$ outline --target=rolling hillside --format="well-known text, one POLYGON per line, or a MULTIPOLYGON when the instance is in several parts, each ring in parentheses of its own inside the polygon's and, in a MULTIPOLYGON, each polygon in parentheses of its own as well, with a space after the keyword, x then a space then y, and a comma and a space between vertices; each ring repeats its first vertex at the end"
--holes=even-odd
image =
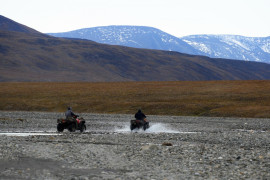
POLYGON ((20 32, 36 34, 41 34, 41 33, 35 30, 24 25, 18 23, 12 20, 1 15, 0 16, 0 30, 3 31, 9 31, 20 32))
MULTIPOLYGON (((0 26, 0 81, 62 81, 66 82, 77 81, 102 82, 117 81, 175 81, 184 80, 188 81, 201 80, 233 80, 266 79, 270 79, 270 65, 262 63, 249 62, 219 59, 213 59, 202 56, 193 56, 176 52, 133 48, 121 46, 116 46, 101 44, 87 40, 57 38, 36 32, 32 33, 22 31, 19 27, 17 32, 13 31, 2 30, 3 26, 0 26)), ((11 20, 4 19, 9 26, 20 25, 11 20)))

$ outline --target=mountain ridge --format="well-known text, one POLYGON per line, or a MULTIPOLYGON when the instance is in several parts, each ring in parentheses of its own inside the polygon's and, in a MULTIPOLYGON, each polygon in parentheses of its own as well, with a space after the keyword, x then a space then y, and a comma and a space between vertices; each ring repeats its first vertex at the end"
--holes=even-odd
POLYGON ((248 37, 237 35, 192 35, 190 36, 186 36, 180 39, 186 42, 192 46, 196 49, 201 49, 199 50, 203 52, 208 56, 214 58, 225 58, 245 60, 270 63, 270 37, 248 37))
POLYGON ((118 26, 113 25, 111 26, 103 26, 91 28, 85 28, 64 33, 48 33, 48 34, 56 37, 77 38, 90 40, 95 41, 99 43, 114 45, 119 45, 137 48, 152 49, 172 51, 176 51, 182 53, 190 54, 199 55, 199 51, 198 51, 190 45, 182 40, 178 38, 160 30, 156 28, 144 26, 124 26, 126 25, 118 26))
POLYGON ((86 39, 96 41, 96 42, 114 45, 121 45, 131 47, 140 48, 155 49, 173 51, 190 54, 208 56, 214 58, 220 58, 241 60, 263 62, 270 63, 270 37, 258 37, 254 38, 236 35, 192 35, 179 38, 152 27, 142 26, 118 26, 104 26, 89 28, 85 28, 67 32, 57 33, 47 33, 50 35, 57 37, 66 37, 86 39))
MULTIPOLYGON (((153 50, 114 45, 103 44, 92 41, 86 40, 59 38, 35 32, 34 33, 21 31, 24 26, 11 31, 7 31, 5 26, 2 30, 0 25, 0 81, 13 81, 20 82, 25 81, 48 82, 100 82, 133 81, 191 81, 214 80, 243 80, 270 79, 270 65, 264 63, 248 62, 232 60, 215 59, 203 56, 185 54, 173 51, 153 50)), ((10 26, 20 26, 20 24, 10 20, 6 20, 5 24, 10 24, 10 26)))

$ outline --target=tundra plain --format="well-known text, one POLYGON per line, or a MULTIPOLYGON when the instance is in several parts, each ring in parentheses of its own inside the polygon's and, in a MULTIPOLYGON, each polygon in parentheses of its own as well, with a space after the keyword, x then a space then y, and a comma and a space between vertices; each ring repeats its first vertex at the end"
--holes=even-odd
POLYGON ((74 111, 78 112, 119 114, 134 114, 140 107, 147 115, 166 115, 189 116, 234 117, 243 117, 270 118, 270 81, 260 80, 252 81, 186 81, 164 82, 130 82, 80 83, 34 82, 24 83, 22 82, 0 83, 0 110, 38 111, 53 112, 64 112, 68 106, 72 107, 74 111))

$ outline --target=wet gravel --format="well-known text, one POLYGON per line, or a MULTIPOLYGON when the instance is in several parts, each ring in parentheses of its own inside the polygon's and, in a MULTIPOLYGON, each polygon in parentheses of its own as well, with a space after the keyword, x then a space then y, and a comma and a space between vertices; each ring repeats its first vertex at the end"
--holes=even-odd
POLYGON ((151 127, 146 131, 138 131, 130 132, 129 127, 129 120, 133 119, 133 115, 84 114, 80 114, 86 121, 87 131, 83 133, 77 132, 71 133, 66 130, 62 133, 56 132, 56 122, 57 118, 63 117, 63 113, 25 112, 10 112, 0 111, 0 179, 72 179, 76 180, 89 179, 214 179, 270 179, 270 119, 227 118, 193 117, 161 116, 147 116, 151 127))

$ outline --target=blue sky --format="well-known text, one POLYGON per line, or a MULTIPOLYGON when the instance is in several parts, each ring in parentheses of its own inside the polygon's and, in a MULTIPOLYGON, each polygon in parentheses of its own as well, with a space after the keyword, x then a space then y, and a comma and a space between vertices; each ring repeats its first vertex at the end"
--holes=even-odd
POLYGON ((0 14, 44 33, 55 32, 62 32, 91 27, 113 25, 137 25, 154 27, 173 35, 179 37, 196 34, 232 34, 253 37, 261 37, 270 36, 270 25, 269 21, 270 15, 270 0, 1 0, 0 14))

